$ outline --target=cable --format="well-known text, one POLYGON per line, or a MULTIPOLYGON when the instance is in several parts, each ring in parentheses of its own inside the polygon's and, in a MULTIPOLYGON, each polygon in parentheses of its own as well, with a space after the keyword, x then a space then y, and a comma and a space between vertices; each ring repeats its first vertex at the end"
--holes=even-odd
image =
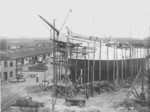
POLYGON ((69 15, 72 11, 70 8, 68 15, 67 15, 63 24, 60 30, 60 33, 63 28, 69 16, 69 15))

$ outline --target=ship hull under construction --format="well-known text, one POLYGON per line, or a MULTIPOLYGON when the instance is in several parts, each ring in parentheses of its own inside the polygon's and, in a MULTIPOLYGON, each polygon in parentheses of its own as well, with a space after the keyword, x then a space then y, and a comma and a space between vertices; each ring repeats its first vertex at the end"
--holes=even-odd
POLYGON ((78 80, 80 76, 82 77, 79 84, 84 83, 82 84, 95 81, 106 81, 113 82, 116 78, 117 73, 120 79, 122 79, 123 77, 124 80, 131 79, 138 71, 140 67, 140 66, 144 66, 144 58, 138 58, 140 59, 135 59, 117 60, 91 60, 75 59, 71 59, 69 60, 71 64, 70 69, 70 73, 72 82, 74 83, 78 80), (94 69, 93 71, 93 67, 94 65, 94 69))

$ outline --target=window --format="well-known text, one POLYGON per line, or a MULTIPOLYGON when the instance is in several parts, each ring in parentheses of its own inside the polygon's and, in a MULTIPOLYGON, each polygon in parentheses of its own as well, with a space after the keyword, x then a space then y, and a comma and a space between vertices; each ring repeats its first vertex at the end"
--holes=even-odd
POLYGON ((10 61, 10 67, 13 67, 13 61, 10 61))
POLYGON ((8 65, 7 61, 4 61, 4 67, 8 67, 8 65))
POLYGON ((7 79, 7 72, 4 72, 4 81, 8 80, 7 79))
POLYGON ((13 77, 13 71, 10 72, 10 77, 13 77))

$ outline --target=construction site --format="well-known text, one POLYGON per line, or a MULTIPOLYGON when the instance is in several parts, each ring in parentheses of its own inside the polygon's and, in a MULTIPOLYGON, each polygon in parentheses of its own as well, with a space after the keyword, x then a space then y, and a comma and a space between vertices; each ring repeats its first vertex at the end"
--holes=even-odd
POLYGON ((4 39, 0 40, 0 61, 1 95, 1 112, 150 112, 150 36, 140 39, 129 37, 120 38, 118 37, 107 37, 85 36, 75 33, 67 26, 65 27, 66 31, 66 35, 61 34, 61 31, 64 27, 71 11, 70 9, 69 12, 60 30, 55 27, 55 18, 52 25, 49 21, 39 14, 38 18, 52 31, 50 37, 46 40, 14 40, 6 40, 4 39))
POLYGON ((22 75, 25 81, 17 82, 12 80, 7 85, 4 80, 2 83, 1 90, 1 106, 2 112, 48 112, 53 111, 74 112, 78 111, 101 112, 123 112, 127 111, 136 112, 148 112, 150 103, 149 95, 149 91, 150 65, 150 41, 148 37, 144 40, 137 40, 139 39, 132 40, 129 38, 120 39, 118 38, 109 38, 87 37, 83 37, 76 35, 67 27, 66 28, 68 33, 66 37, 62 39, 59 35, 59 31, 51 24, 41 16, 38 16, 53 29, 53 38, 49 39, 52 43, 52 47, 50 49, 51 56, 47 57, 45 62, 42 61, 43 65, 34 66, 29 68, 34 68, 35 70, 31 72, 30 70, 22 70, 22 75), (43 70, 42 72, 39 70, 43 70))

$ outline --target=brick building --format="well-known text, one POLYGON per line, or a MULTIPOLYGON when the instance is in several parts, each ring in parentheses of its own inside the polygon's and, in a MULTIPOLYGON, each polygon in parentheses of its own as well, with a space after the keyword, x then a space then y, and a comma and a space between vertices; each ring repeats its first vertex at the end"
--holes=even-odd
POLYGON ((16 61, 14 60, 2 60, 4 61, 0 61, 0 69, 1 73, 0 71, 1 79, 1 81, 9 81, 16 78, 16 72, 17 68, 16 67, 16 61))
POLYGON ((20 66, 22 66, 29 63, 31 61, 33 62, 41 60, 41 56, 43 60, 47 55, 50 55, 52 51, 51 46, 41 46, 43 47, 39 46, 41 47, 35 47, 16 49, 12 50, 0 51, 0 77, 2 82, 5 81, 11 81, 12 79, 16 79, 18 73, 19 75, 20 71, 20 66), (40 58, 40 59, 38 58, 39 56, 40 58))

